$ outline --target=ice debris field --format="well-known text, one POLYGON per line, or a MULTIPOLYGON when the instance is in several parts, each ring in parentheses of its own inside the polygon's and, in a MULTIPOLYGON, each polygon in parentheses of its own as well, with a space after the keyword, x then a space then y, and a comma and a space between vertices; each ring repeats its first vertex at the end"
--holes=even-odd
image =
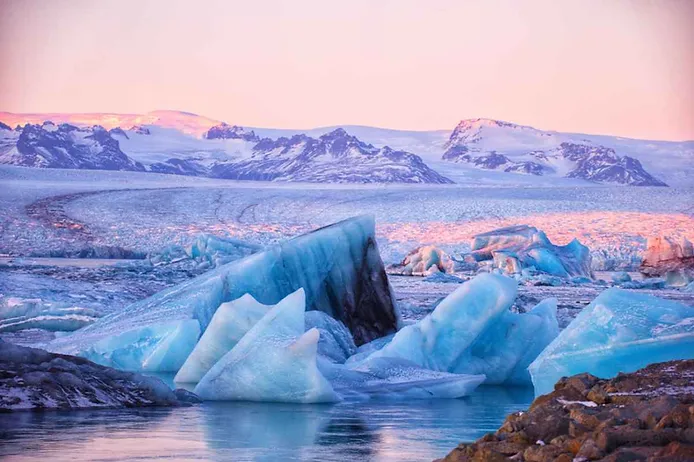
MULTIPOLYGON (((509 277, 505 265, 462 283, 422 319, 408 322, 401 317, 375 241, 375 223, 372 217, 362 216, 331 225, 222 265, 100 319, 85 327, 41 345, 50 351, 82 356, 95 362, 125 370, 175 374, 175 382, 188 384, 202 399, 310 403, 373 399, 457 398, 470 394, 479 384, 535 385, 537 392, 546 392, 560 376, 584 371, 602 375, 637 369, 655 361, 691 357, 694 353, 694 307, 616 288, 605 290, 561 332, 557 318, 557 300, 549 298, 522 312, 511 310, 517 298, 520 278, 509 277)), ((533 255, 533 265, 567 278, 585 269, 586 248, 578 244, 556 248, 537 230, 522 228, 479 237, 472 253, 480 258, 489 247, 516 249, 516 255, 533 255)))
POLYGON ((0 262, 0 338, 80 357, 122 370, 170 374, 205 400, 279 401, 305 403, 349 400, 454 398, 469 395, 479 384, 534 385, 537 393, 549 391, 559 377, 585 371, 604 376, 637 369, 655 361, 694 357, 694 292, 690 265, 693 222, 691 215, 692 191, 661 188, 504 188, 363 186, 321 185, 292 186, 168 177, 119 172, 45 171, 2 166, 2 244, 0 262), (667 240, 646 239, 663 230, 670 232, 667 240))

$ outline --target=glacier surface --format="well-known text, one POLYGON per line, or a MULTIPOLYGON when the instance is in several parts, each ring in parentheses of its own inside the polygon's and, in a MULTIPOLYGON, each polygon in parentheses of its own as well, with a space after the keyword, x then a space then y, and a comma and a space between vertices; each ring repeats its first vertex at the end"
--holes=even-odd
POLYGON ((541 395, 552 391, 555 383, 562 377, 585 372, 604 378, 612 377, 621 372, 632 372, 652 363, 694 357, 694 307, 648 295, 636 293, 615 288, 611 288, 603 292, 571 322, 535 360, 529 367, 536 394, 541 395))

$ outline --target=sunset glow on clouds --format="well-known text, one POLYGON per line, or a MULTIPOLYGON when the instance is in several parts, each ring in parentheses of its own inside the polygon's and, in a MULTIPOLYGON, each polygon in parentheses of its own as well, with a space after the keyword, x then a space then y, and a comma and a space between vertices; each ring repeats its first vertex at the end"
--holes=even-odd
POLYGON ((694 2, 676 0, 648 1, 329 1, 172 1, 0 0, 0 36, 3 67, 0 77, 0 112, 95 112, 144 113, 156 109, 181 109, 219 120, 250 126, 301 128, 339 124, 357 124, 409 129, 451 129, 460 119, 478 117, 502 119, 546 129, 658 139, 694 139, 694 2))

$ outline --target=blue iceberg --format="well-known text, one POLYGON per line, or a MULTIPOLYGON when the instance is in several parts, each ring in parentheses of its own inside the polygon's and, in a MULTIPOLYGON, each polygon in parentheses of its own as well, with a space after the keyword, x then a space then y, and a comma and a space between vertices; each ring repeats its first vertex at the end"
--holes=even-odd
POLYGON ((575 239, 565 246, 554 245, 543 232, 533 227, 524 225, 502 228, 474 236, 472 244, 472 256, 478 261, 493 261, 495 266, 508 274, 520 274, 524 268, 534 267, 537 271, 564 278, 579 276, 592 278, 590 250, 575 239))
MULTIPOLYGON (((200 332, 199 323, 193 319, 155 324, 133 329, 111 336, 103 338, 81 352, 82 356, 96 363, 123 370, 134 371, 161 372, 174 372, 178 371, 197 343, 200 332)), ((61 339, 72 339, 71 335, 61 339)))
MULTIPOLYGON (((171 323, 193 320, 199 324, 200 333, 204 333, 210 324, 215 313, 221 305, 249 294, 262 304, 273 305, 301 287, 305 290, 308 310, 321 311, 342 322, 349 330, 357 346, 395 331, 398 321, 393 302, 393 297, 375 240, 375 223, 371 216, 363 216, 344 221, 289 240, 260 252, 219 267, 179 285, 172 287, 105 317, 70 335, 59 338, 41 347, 56 352, 83 356, 91 352, 89 358, 110 366, 109 356, 120 356, 120 353, 106 351, 110 347, 122 349, 118 337, 125 334, 143 340, 129 348, 136 349, 142 344, 143 352, 132 352, 134 357, 145 358, 155 339, 145 339, 146 335, 153 335, 160 339, 162 332, 171 323), (92 354, 96 344, 100 354, 92 354)), ((181 366, 186 361, 187 355, 175 361, 181 366)), ((142 363, 138 358, 127 364, 142 363)))
POLYGON ((351 356, 355 353, 357 348, 348 329, 339 321, 320 311, 309 311, 305 313, 305 331, 315 328, 320 332, 320 338, 318 342, 318 354, 336 363, 344 363, 351 356))
POLYGON ((253 326, 239 342, 208 371, 195 388, 195 393, 203 399, 216 400, 264 401, 306 403, 333 402, 339 400, 331 385, 317 368, 317 352, 320 333, 315 327, 304 333, 305 294, 302 288, 288 296, 266 313, 264 317, 253 326))
POLYGON ((258 302, 251 295, 247 294, 238 299, 220 305, 204 333, 176 375, 174 381, 185 383, 198 383, 214 364, 236 345, 243 337, 272 307, 258 302))
POLYGON ((404 360, 419 367, 435 371, 471 375, 485 375, 488 383, 529 384, 531 380, 526 368, 544 348, 555 338, 559 331, 556 316, 556 300, 551 299, 543 301, 529 313, 521 314, 513 313, 509 310, 516 297, 517 283, 511 278, 494 274, 483 274, 465 283, 440 303, 432 313, 417 323, 404 327, 385 345, 376 345, 368 355, 360 355, 360 360, 349 359, 348 363, 358 367, 386 359, 404 360))
POLYGON ((603 292, 571 322, 535 360, 529 367, 536 394, 541 395, 552 391, 555 383, 562 377, 587 372, 599 377, 607 378, 615 376, 620 372, 632 372, 652 363, 680 359, 694 358, 694 307, 644 294, 635 293, 615 288, 611 288, 603 292))

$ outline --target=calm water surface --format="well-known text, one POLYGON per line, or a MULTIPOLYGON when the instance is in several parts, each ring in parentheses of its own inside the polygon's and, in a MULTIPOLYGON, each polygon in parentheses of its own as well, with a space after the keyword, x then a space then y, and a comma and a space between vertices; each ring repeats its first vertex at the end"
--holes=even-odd
POLYGON ((443 456, 462 441, 470 441, 498 428, 508 413, 527 408, 533 397, 532 389, 483 387, 465 399, 400 402, 374 402, 328 405, 295 405, 260 403, 207 403, 189 408, 18 413, 0 415, 0 456, 3 460, 84 461, 144 460, 149 459, 260 461, 269 460, 332 461, 408 461, 431 460, 443 456))

